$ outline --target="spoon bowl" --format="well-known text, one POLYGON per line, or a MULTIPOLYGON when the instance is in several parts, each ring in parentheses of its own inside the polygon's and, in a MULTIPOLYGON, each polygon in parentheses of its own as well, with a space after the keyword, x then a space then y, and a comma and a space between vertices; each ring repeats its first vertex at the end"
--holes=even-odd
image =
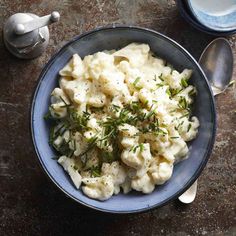
POLYGON ((231 47, 228 41, 224 38, 218 38, 214 40, 205 48, 205 49, 200 57, 199 62, 199 63, 203 70, 207 78, 211 85, 214 95, 216 95, 224 91, 228 86, 232 77, 233 69, 233 55, 231 47))

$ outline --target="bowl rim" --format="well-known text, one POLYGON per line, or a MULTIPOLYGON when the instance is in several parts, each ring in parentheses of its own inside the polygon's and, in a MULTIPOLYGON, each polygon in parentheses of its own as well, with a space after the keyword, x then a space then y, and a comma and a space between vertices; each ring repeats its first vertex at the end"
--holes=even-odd
POLYGON ((217 123, 216 114, 215 102, 213 94, 211 88, 207 79, 203 71, 198 63, 190 53, 183 47, 175 41, 167 36, 163 35, 163 34, 151 29, 137 26, 127 25, 113 25, 111 26, 99 27, 81 34, 74 37, 66 43, 58 50, 53 54, 49 60, 44 66, 38 78, 39 78, 36 84, 31 101, 30 114, 30 129, 31 137, 36 155, 41 167, 52 182, 63 192, 69 197, 75 201, 89 208, 103 212, 109 213, 122 214, 126 214, 146 212, 152 209, 163 206, 172 201, 176 199, 190 187, 200 175, 202 171, 206 165, 210 156, 215 140, 217 123), (203 159, 204 160, 193 176, 192 176, 183 188, 160 203, 145 207, 140 209, 134 210, 121 210, 123 211, 115 210, 111 210, 104 208, 97 207, 93 205, 88 204, 75 197, 57 183, 57 181, 51 174, 47 169, 42 160, 39 149, 38 149, 34 133, 34 121, 33 117, 34 115, 35 103, 37 95, 44 77, 56 57, 60 55, 64 50, 67 47, 71 44, 91 34, 103 31, 118 30, 120 29, 132 29, 136 30, 143 31, 156 35, 168 41, 173 45, 180 50, 195 64, 202 75, 207 86, 210 97, 211 108, 212 112, 213 124, 212 134, 203 159))

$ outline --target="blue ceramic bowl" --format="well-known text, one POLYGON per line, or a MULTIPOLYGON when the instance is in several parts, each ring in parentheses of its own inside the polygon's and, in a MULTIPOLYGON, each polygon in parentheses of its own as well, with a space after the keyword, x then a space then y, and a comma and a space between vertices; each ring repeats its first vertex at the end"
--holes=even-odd
POLYGON ((44 68, 40 76, 32 102, 31 115, 31 129, 34 146, 39 160, 43 168, 52 181, 67 195, 78 202, 89 207, 105 212, 120 213, 132 213, 145 211, 165 204, 176 198, 180 195, 197 179, 207 162, 213 146, 216 129, 216 118, 214 100, 212 93, 206 78, 203 72, 198 64, 190 54, 182 47, 174 41, 167 37, 154 31, 142 28, 119 26, 121 27, 102 28, 83 34, 75 38, 68 43, 58 52, 51 59, 44 68), (53 149, 48 145, 49 127, 43 118, 44 114, 48 111, 48 107, 50 103, 50 93, 58 84, 58 72, 69 60, 74 53, 78 53, 81 57, 100 51, 120 48, 132 42, 141 42, 149 44, 153 52, 170 63, 180 71, 187 67, 194 71, 190 82, 196 86, 198 93, 194 105, 194 113, 199 119, 201 124, 197 138, 189 144, 190 148, 189 158, 181 162, 175 166, 172 178, 168 182, 161 186, 157 186, 152 194, 146 195, 133 191, 127 195, 121 194, 114 196, 108 200, 103 202, 91 199, 84 195, 81 190, 76 190, 70 179, 60 165, 52 158, 55 154, 53 149))
POLYGON ((191 25, 195 28, 205 33, 217 36, 223 36, 232 35, 236 33, 236 28, 235 30, 225 31, 224 32, 220 31, 215 31, 208 28, 203 25, 196 20, 190 11, 187 4, 187 1, 183 0, 176 0, 177 6, 182 17, 191 25))
POLYGON ((196 20, 207 28, 214 31, 223 32, 228 32, 234 30, 236 30, 236 2, 235 0, 231 1, 219 1, 218 3, 210 1, 194 0, 187 0, 186 2, 190 11, 196 20))

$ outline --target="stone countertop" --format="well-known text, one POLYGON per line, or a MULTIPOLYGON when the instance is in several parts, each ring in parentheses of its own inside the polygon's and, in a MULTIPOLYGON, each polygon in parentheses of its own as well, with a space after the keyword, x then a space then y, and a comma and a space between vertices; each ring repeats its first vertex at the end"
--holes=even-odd
MULTIPOLYGON (((47 51, 39 58, 32 60, 20 60, 15 58, 6 51, 1 38, 0 47, 0 73, 1 77, 0 94, 0 134, 0 235, 128 235, 206 235, 210 236, 225 235, 236 235, 236 112, 236 91, 231 88, 224 93, 218 96, 216 100, 218 117, 218 127, 216 141, 213 152, 207 165, 199 179, 199 186, 196 200, 190 205, 182 205, 177 200, 161 208, 144 213, 133 215, 118 215, 106 214, 85 208, 67 197, 47 178, 38 162, 32 146, 29 126, 31 98, 40 72, 45 64, 58 49, 74 36, 99 26, 107 25, 112 23, 136 25, 151 28, 171 37, 185 47, 197 59, 204 48, 214 37, 202 33, 194 29, 180 17, 174 1, 170 0, 70 0, 15 0, 11 1, 4 0, 0 2, 0 12, 1 32, 4 21, 11 15, 17 12, 29 12, 41 15, 47 14, 54 10, 61 12, 61 21, 49 27, 51 36, 47 51)), ((233 36, 228 38, 236 55, 236 40, 233 36)), ((236 71, 234 71, 234 79, 236 76, 236 71)))

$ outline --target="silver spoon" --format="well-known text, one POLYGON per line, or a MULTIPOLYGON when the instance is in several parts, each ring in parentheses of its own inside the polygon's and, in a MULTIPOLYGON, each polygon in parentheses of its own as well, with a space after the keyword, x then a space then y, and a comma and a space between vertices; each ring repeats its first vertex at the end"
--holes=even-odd
MULTIPOLYGON (((231 47, 228 41, 224 38, 217 38, 210 43, 204 50, 200 56, 199 63, 205 74, 212 88, 213 94, 215 96, 225 91, 231 83, 230 82, 233 72, 233 55, 231 47)), ((197 190, 197 179, 193 185, 178 198, 182 202, 187 204, 193 202, 196 196, 197 190)))
POLYGON ((224 38, 218 38, 214 40, 205 48, 205 49, 200 57, 199 62, 199 63, 203 70, 207 78, 211 85, 213 92, 214 95, 217 95, 225 91, 230 83, 231 77, 232 79, 233 69, 233 53, 230 45, 228 41, 224 38))

